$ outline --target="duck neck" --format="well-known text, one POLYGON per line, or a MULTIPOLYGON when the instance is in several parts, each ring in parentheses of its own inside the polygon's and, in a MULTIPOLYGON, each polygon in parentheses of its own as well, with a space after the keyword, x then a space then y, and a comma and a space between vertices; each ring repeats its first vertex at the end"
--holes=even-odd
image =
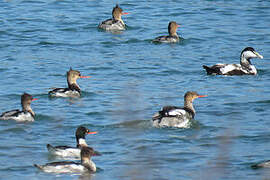
POLYGON ((118 15, 113 15, 113 19, 117 21, 119 21, 124 25, 125 25, 123 19, 122 21, 121 15, 116 14, 118 15))
POLYGON ((169 36, 178 37, 178 35, 175 28, 171 26, 169 26, 168 29, 169 36))
POLYGON ((76 80, 71 78, 67 78, 68 87, 73 90, 81 91, 80 90, 80 89, 79 85, 78 85, 76 80))
POLYGON ((240 63, 243 68, 249 70, 251 65, 252 65, 250 61, 251 58, 247 58, 242 54, 240 59, 240 63))
POLYGON ((120 18, 119 20, 121 23, 121 24, 125 26, 125 25, 124 21, 120 18))
POLYGON ((184 107, 188 109, 192 112, 193 112, 194 115, 195 113, 195 109, 194 109, 192 100, 185 100, 184 107))
POLYGON ((96 166, 94 162, 88 157, 82 157, 81 160, 82 165, 88 169, 89 171, 96 172, 96 166))
POLYGON ((178 34, 175 32, 169 32, 169 35, 174 37, 178 37, 178 34))
POLYGON ((83 147, 87 147, 88 146, 84 138, 81 138, 77 139, 77 147, 79 148, 83 147))
POLYGON ((31 113, 31 114, 34 118, 35 114, 33 110, 32 111, 30 104, 22 104, 22 111, 26 111, 30 113, 31 113))

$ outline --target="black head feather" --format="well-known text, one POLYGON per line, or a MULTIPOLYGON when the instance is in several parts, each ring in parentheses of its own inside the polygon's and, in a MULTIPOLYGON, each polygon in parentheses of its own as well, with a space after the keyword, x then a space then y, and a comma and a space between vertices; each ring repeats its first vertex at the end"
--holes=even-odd
POLYGON ((247 47, 243 50, 242 50, 241 54, 246 51, 250 51, 254 52, 255 51, 254 48, 250 47, 247 47))

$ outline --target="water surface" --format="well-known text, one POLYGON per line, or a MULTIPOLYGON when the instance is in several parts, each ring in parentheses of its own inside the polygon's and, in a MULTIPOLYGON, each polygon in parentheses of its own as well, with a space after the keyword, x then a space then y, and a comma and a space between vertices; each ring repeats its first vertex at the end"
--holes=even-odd
POLYGON ((35 123, 17 123, 10 121, 0 121, 0 173, 1 179, 114 179, 157 179, 266 179, 269 175, 269 170, 251 170, 250 164, 270 158, 270 124, 269 120, 270 116, 270 64, 268 60, 270 55, 270 2, 257 0, 239 1, 174 1, 110 1, 30 0, 8 0, 0 2, 0 101, 1 112, 20 107, 20 95, 25 91, 40 99, 32 103, 32 107, 37 114, 35 123), (46 144, 61 145, 75 145, 74 132, 79 125, 84 125, 100 134, 87 136, 87 143, 104 155, 93 159, 99 169, 95 175, 87 176, 46 174, 33 167, 34 163, 42 164, 58 160, 49 156, 46 149, 46 144), (184 93, 190 89, 209 96, 195 101, 197 114, 195 118, 198 123, 190 129, 177 129, 171 128, 157 129, 150 126, 151 116, 164 105, 182 105, 184 93), (250 45, 266 58, 254 59, 253 63, 258 69, 258 76, 223 77, 207 76, 201 66, 217 63, 238 63, 241 50, 250 45), (81 99, 49 99, 47 93, 51 87, 66 87, 66 71, 71 67, 80 71, 84 75, 89 75, 93 78, 78 80, 83 92, 81 99), (98 23, 110 17, 112 8, 118 2, 123 9, 130 14, 123 17, 129 29, 119 35, 97 30, 98 23), (178 33, 185 39, 178 44, 151 44, 151 39, 167 33, 167 25, 171 19, 181 24, 178 33))

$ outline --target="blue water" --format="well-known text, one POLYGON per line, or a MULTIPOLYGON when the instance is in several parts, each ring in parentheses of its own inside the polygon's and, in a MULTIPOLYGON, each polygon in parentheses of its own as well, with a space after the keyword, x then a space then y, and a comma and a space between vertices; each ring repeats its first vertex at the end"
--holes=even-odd
POLYGON ((163 1, 94 1, 79 0, 75 2, 70 0, 2 0, 0 4, 0 111, 5 111, 20 108, 20 96, 24 91, 39 99, 31 104, 37 115, 34 123, 18 123, 11 121, 0 121, 0 179, 115 179, 119 180, 136 179, 164 180, 169 179, 266 179, 270 175, 269 170, 254 170, 249 167, 252 163, 270 159, 270 89, 270 49, 270 2, 258 0, 208 1, 177 1, 173 0, 163 1), (33 166, 34 163, 41 164, 58 160, 48 155, 45 144, 62 145, 75 145, 74 132, 80 124, 100 133, 86 136, 88 144, 104 155, 92 158, 100 170, 94 175, 86 176, 63 174, 59 175, 42 173, 33 166), (197 124, 190 129, 154 128, 150 125, 151 116, 164 105, 182 105, 184 93, 190 89, 209 96, 194 101, 197 113, 196 118, 197 124), (250 45, 265 58, 252 60, 258 71, 258 76, 219 77, 207 76, 202 68, 202 64, 211 65, 217 63, 238 63, 241 50, 250 45), (80 99, 49 99, 47 93, 51 87, 66 87, 66 72, 70 67, 80 71, 82 75, 89 75, 93 78, 78 80, 83 94, 80 99), (123 9, 130 14, 123 17, 129 29, 119 35, 97 30, 98 23, 110 17, 112 8, 118 2, 123 9), (152 44, 151 39, 167 33, 167 25, 172 19, 182 25, 177 32, 185 39, 177 44, 152 44))

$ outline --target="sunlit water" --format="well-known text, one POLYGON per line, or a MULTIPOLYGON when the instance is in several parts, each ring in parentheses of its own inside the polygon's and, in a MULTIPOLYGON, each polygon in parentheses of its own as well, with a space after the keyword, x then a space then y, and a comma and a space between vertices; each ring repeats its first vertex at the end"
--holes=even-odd
POLYGON ((32 103, 32 107, 37 114, 35 123, 16 123, 12 121, 0 121, 0 179, 82 179, 168 179, 266 179, 269 175, 269 170, 254 170, 249 167, 252 163, 270 158, 270 69, 270 27, 270 2, 257 0, 211 1, 114 1, 26 0, 22 1, 8 0, 0 1, 0 91, 0 111, 5 111, 20 108, 20 95, 25 91, 40 99, 32 103), (104 155, 93 159, 99 169, 95 175, 86 176, 63 174, 59 175, 43 173, 36 169, 33 164, 43 164, 58 160, 48 154, 46 148, 47 142, 56 145, 75 145, 74 132, 80 124, 100 133, 96 135, 88 135, 86 139, 89 145, 104 155), (194 102, 197 113, 195 118, 197 122, 190 129, 154 128, 150 125, 151 116, 164 105, 182 105, 184 93, 190 89, 209 96, 198 99, 194 102), (265 59, 256 59, 252 61, 258 70, 258 76, 223 77, 207 76, 201 66, 219 63, 239 63, 240 52, 247 46, 253 46, 265 59), (83 90, 81 99, 49 99, 47 94, 51 87, 66 87, 66 71, 71 67, 81 71, 81 75, 89 75, 93 78, 77 80, 83 90), (128 26, 127 31, 119 34, 108 33, 97 29, 98 23, 110 17, 112 8, 118 2, 130 14, 122 17, 128 26), (167 33, 167 25, 172 19, 182 25, 177 32, 185 39, 177 44, 152 44, 151 39, 167 33))

